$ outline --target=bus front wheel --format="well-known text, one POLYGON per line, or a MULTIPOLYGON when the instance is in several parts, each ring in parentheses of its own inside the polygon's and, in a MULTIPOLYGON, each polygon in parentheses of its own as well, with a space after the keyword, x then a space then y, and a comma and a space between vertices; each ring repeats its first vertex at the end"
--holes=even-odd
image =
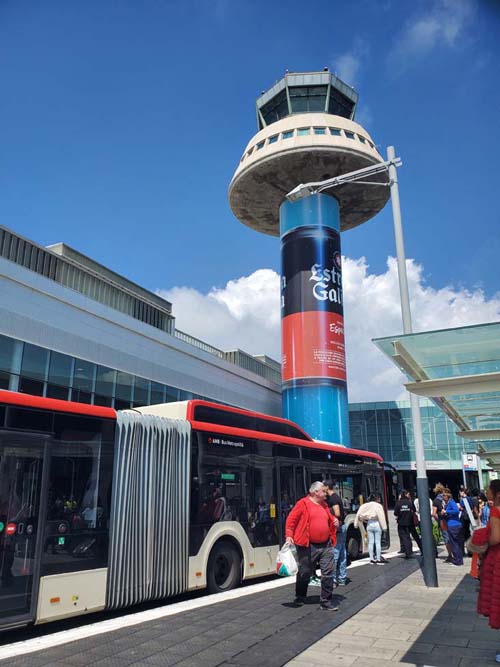
POLYGON ((210 593, 222 592, 233 589, 239 585, 241 578, 241 559, 237 549, 234 545, 226 541, 216 543, 212 550, 208 561, 207 574, 207 587, 210 593))

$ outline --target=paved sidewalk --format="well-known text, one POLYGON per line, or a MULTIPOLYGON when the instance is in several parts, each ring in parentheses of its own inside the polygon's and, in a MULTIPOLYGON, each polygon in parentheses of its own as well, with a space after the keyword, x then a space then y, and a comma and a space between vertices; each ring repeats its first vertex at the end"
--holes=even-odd
POLYGON ((287 667, 345 666, 350 667, 389 667, 394 664, 423 667, 479 667, 495 665, 495 653, 500 647, 500 633, 489 628, 487 620, 476 613, 476 604, 478 583, 468 575, 471 561, 467 557, 463 567, 457 567, 438 561, 439 589, 425 588, 421 571, 417 570, 309 648, 287 663, 287 667))
MULTIPOLYGON (((418 562, 394 558, 385 566, 374 566, 360 561, 348 571, 353 581, 347 586, 337 589, 336 598, 341 606, 338 612, 325 612, 319 609, 319 588, 311 587, 306 605, 294 605, 294 578, 259 584, 217 595, 194 598, 186 610, 182 601, 179 612, 175 612, 176 602, 170 602, 157 610, 121 615, 115 619, 100 621, 83 628, 85 634, 76 640, 72 629, 53 634, 48 626, 48 635, 22 642, 14 631, 0 639, 6 642, 0 650, 0 667, 141 667, 276 667, 280 667, 364 609, 391 588, 403 581, 418 568, 418 562)), ((33 630, 34 635, 44 630, 40 627, 33 630)), ((31 630, 27 629, 24 634, 29 636, 31 630)))

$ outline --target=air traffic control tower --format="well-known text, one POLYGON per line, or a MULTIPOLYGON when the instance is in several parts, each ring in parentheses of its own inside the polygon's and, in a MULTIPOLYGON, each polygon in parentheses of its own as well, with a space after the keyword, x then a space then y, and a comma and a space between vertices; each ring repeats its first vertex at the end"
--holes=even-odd
POLYGON ((389 188, 373 184, 388 184, 387 170, 372 176, 369 183, 360 181, 346 183, 327 194, 319 193, 295 201, 285 196, 301 184, 317 182, 383 162, 369 134, 353 120, 359 94, 326 69, 322 72, 289 73, 259 97, 256 103, 258 130, 247 145, 229 187, 229 200, 232 211, 241 222, 262 233, 281 237, 282 392, 283 400, 283 416, 299 423, 313 438, 349 445, 349 433, 343 309, 343 291, 340 234, 367 221, 383 208, 390 195, 389 188))

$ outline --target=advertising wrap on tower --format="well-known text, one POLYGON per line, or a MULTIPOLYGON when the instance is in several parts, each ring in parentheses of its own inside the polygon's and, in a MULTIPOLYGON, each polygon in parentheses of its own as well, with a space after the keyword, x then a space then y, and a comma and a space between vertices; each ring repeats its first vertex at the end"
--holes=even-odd
POLYGON ((340 235, 330 227, 305 226, 291 230, 282 239, 281 309, 282 313, 282 376, 284 385, 331 384, 345 386, 346 379, 340 235))

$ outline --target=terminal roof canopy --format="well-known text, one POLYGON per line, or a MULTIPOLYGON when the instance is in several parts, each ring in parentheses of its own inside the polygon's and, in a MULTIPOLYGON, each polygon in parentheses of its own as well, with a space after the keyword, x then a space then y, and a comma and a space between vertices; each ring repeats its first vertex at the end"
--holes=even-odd
POLYGON ((261 95, 257 101, 257 113, 259 130, 290 115, 298 113, 315 113, 322 112, 343 117, 353 120, 358 97, 358 93, 351 87, 342 81, 334 74, 328 71, 321 72, 297 73, 288 73, 272 87, 261 95))
POLYGON ((410 392, 431 398, 459 427, 458 434, 469 440, 483 441, 482 450, 500 448, 500 322, 488 324, 374 339, 374 343, 406 374, 410 381, 406 386, 410 392))

